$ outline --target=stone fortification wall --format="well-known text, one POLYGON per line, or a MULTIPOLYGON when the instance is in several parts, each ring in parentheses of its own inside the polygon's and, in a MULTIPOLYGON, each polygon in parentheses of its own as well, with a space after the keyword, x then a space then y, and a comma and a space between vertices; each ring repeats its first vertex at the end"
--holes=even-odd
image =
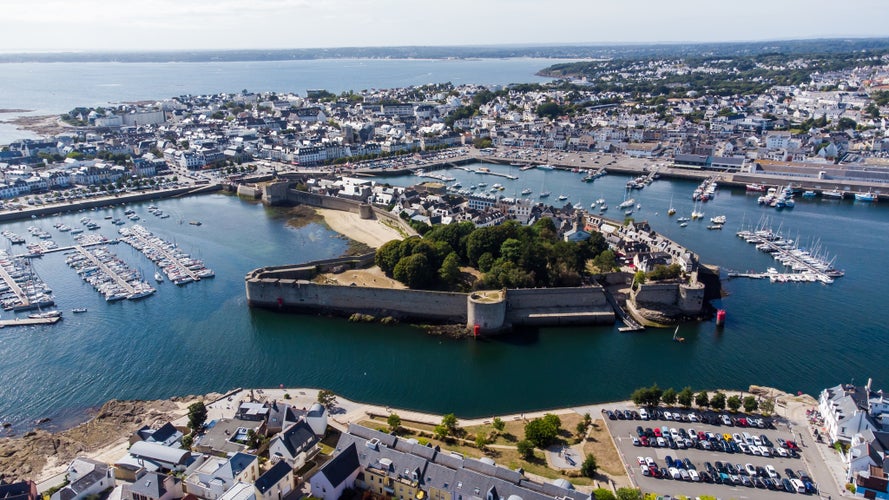
POLYGON ((343 315, 358 313, 371 314, 377 316, 391 316, 402 319, 416 319, 433 322, 453 322, 464 323, 466 319, 466 294, 428 291, 387 289, 317 284, 303 280, 273 280, 266 279, 247 281, 248 305, 272 309, 321 312, 343 315))
POLYGON ((507 300, 506 323, 512 325, 540 325, 599 324, 613 324, 615 320, 614 311, 608 303, 601 287, 592 285, 591 287, 520 289, 507 291, 507 300))
MULTIPOLYGON (((292 189, 286 190, 286 201, 293 203, 297 203, 317 207, 345 211, 357 214, 363 219, 371 219, 371 213, 379 219, 384 219, 395 224, 408 235, 417 235, 416 231, 408 224, 395 214, 367 204, 363 202, 342 198, 316 194, 292 189)), ((270 194, 267 188, 264 198, 270 194)))
POLYGON ((306 280, 314 278, 318 273, 337 272, 346 269, 351 269, 367 267, 374 263, 375 252, 352 257, 345 257, 312 261, 307 263, 294 265, 270 266, 253 270, 247 274, 245 280, 260 280, 264 279, 277 280, 306 280))
POLYGON ((679 287, 677 283, 645 283, 638 286, 631 294, 632 299, 638 304, 673 306, 677 304, 678 294, 679 287))
POLYGON ((677 305, 685 314, 698 314, 702 311, 704 303, 706 290, 704 284, 699 282, 691 282, 693 283, 683 284, 678 287, 677 305))

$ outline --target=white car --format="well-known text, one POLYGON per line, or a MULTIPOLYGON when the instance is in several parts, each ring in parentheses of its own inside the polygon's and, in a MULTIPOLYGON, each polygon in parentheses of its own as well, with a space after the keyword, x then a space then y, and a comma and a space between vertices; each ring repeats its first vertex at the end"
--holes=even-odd
POLYGON ((645 457, 645 465, 650 466, 654 466, 655 464, 655 462, 652 457, 645 457))
POLYGON ((776 453, 781 457, 788 457, 789 455, 789 453, 783 448, 778 447, 778 448, 775 449, 776 453))
POLYGON ((766 466, 766 470, 769 477, 773 479, 777 479, 778 475, 774 467, 770 464, 766 466))
POLYGON ((664 419, 668 421, 672 421, 673 419, 671 412, 667 411, 663 411, 664 419))
POLYGON ((752 453, 751 449, 750 445, 749 447, 746 443, 738 443, 739 448, 741 452, 746 454, 750 454, 752 453))
POLYGON ((672 478, 672 479, 677 480, 681 479, 681 475, 679 471, 680 470, 675 467, 670 467, 668 470, 669 473, 672 478))
POLYGON ((688 416, 689 421, 692 422, 698 422, 699 420, 698 416, 694 413, 690 413, 688 416))
POLYGON ((744 467, 747 472, 751 477, 755 477, 756 475, 756 470, 752 463, 746 463, 744 467))
POLYGON ((767 457, 771 457, 771 454, 768 447, 764 446, 760 446, 758 447, 762 456, 767 457))
POLYGON ((701 480, 699 475, 697 471, 695 470, 689 470, 688 473, 689 477, 692 482, 700 482, 701 480))
POLYGON ((637 456, 637 461, 638 465, 646 465, 646 462, 643 456, 637 456))

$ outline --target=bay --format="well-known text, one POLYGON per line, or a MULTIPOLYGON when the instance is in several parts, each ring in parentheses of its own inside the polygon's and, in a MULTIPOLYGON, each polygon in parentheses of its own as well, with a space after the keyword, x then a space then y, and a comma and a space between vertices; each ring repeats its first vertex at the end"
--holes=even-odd
MULTIPOLYGON (((753 224, 767 214, 773 227, 807 244, 817 240, 847 273, 830 286, 812 283, 781 284, 735 279, 723 283, 729 295, 719 303, 729 311, 726 327, 719 331, 712 322, 682 325, 685 344, 670 342, 671 331, 648 330, 640 334, 622 334, 614 327, 548 328, 475 341, 432 337, 409 325, 387 326, 349 323, 345 320, 247 309, 242 278, 253 268, 332 257, 346 251, 346 241, 320 224, 291 228, 279 211, 220 194, 154 202, 173 217, 161 221, 146 212, 147 204, 132 205, 149 229, 180 246, 216 271, 216 278, 178 287, 164 282, 155 295, 141 301, 107 304, 67 266, 61 253, 34 260, 35 269, 53 289, 66 318, 55 326, 0 329, 0 420, 12 421, 20 431, 38 417, 51 416, 56 427, 82 420, 85 410, 112 398, 160 398, 245 387, 325 387, 354 400, 473 417, 626 398, 634 388, 656 382, 662 387, 739 388, 758 383, 810 394, 837 383, 873 377, 878 388, 889 379, 884 336, 889 315, 882 301, 889 291, 886 280, 889 211, 879 204, 799 200, 795 209, 779 212, 761 207, 744 191, 723 189, 703 208, 706 218, 725 214, 728 220, 724 231, 706 231, 707 222, 694 222, 682 229, 673 219, 691 213, 693 182, 660 180, 632 195, 641 206, 635 217, 699 254, 703 262, 733 269, 763 271, 775 262, 733 234, 743 224, 753 224), (85 315, 66 314, 72 307, 88 307, 85 315), (665 214, 672 200, 679 213, 672 218, 665 214), (201 220, 202 226, 179 224, 180 220, 201 220)), ((522 176, 515 181, 450 170, 464 185, 501 182, 507 196, 528 186, 537 193, 544 188, 584 206, 603 196, 615 212, 628 177, 610 174, 587 185, 579 174, 486 165, 493 170, 522 176)), ((55 221, 75 226, 84 214, 100 222, 107 237, 116 235, 104 215, 122 216, 124 206, 109 209, 5 224, 1 226, 24 235, 29 224, 45 227, 62 246, 70 237, 51 228, 55 221)), ((122 244, 109 248, 149 276, 154 268, 143 256, 122 244)), ((401 186, 419 181, 414 175, 380 179, 401 186)))

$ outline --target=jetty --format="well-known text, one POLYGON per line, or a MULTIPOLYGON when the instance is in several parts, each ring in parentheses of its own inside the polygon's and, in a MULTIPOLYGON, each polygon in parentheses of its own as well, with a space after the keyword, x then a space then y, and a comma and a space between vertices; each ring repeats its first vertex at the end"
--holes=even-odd
POLYGON ((468 172, 472 172, 478 174, 495 176, 505 178, 512 180, 518 179, 518 176, 513 175, 509 174, 496 172, 492 171, 486 167, 472 168, 461 165, 454 167, 468 172))
POLYGON ((96 266, 105 272, 107 276, 111 278, 119 287, 123 289, 129 294, 135 293, 135 288, 131 285, 118 274, 117 271, 108 266, 104 262, 80 245, 76 245, 74 249, 96 266))
POLYGON ((131 270, 121 259, 103 247, 88 249, 77 244, 66 258, 66 264, 75 269, 82 279, 91 285, 104 296, 106 301, 110 302, 124 299, 135 300, 153 294, 156 290, 143 280, 142 274, 131 270))
POLYGON ((8 320, 0 320, 0 328, 19 326, 26 326, 43 325, 54 324, 58 322, 62 319, 59 315, 54 317, 40 318, 19 318, 8 320))
POLYGON ((0 303, 5 310, 24 311, 53 305, 54 301, 50 290, 34 272, 29 261, 21 257, 10 258, 5 251, 0 251, 0 276, 4 282, 0 287, 0 303))

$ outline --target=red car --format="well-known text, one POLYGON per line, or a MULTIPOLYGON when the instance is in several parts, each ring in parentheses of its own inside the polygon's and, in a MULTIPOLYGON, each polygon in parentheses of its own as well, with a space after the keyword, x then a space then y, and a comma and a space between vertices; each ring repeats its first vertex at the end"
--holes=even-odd
POLYGON ((648 438, 649 437, 642 435, 644 436, 639 437, 640 443, 641 445, 646 447, 650 446, 650 442, 648 438))
POLYGON ((786 443, 787 447, 792 450, 797 451, 799 451, 799 448, 797 444, 793 441, 787 440, 786 443))
POLYGON ((655 427, 653 430, 655 437, 662 437, 662 432, 660 428, 659 427, 655 427))

